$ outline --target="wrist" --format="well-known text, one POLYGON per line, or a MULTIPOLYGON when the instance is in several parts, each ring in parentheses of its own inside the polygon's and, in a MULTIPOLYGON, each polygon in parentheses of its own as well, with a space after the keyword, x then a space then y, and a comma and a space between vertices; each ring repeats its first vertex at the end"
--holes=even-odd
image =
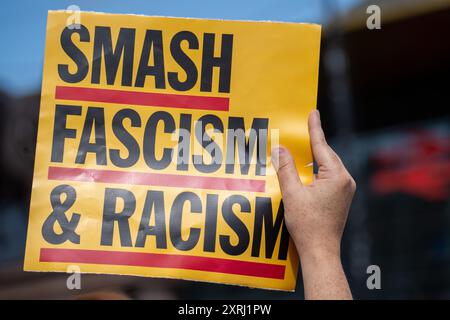
POLYGON ((302 262, 309 262, 315 264, 319 264, 339 262, 339 264, 341 260, 340 253, 340 245, 315 246, 297 246, 297 251, 300 258, 302 262))
POLYGON ((301 268, 303 275, 312 273, 326 277, 330 274, 342 269, 342 264, 340 254, 340 252, 326 250, 320 249, 299 253, 301 268))

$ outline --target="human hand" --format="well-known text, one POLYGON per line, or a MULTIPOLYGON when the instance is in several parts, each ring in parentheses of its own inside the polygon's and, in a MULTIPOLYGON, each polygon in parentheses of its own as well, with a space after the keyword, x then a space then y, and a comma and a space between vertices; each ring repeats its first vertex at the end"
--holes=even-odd
POLYGON ((301 182, 292 156, 287 149, 282 147, 272 150, 272 160, 277 171, 285 212, 285 223, 294 242, 300 257, 305 285, 305 297, 310 298, 352 298, 347 282, 343 273, 340 258, 340 244, 350 205, 356 188, 355 182, 344 166, 340 159, 327 143, 321 125, 319 111, 313 111, 309 117, 308 123, 313 155, 318 165, 318 172, 313 183, 304 186, 301 182), (322 290, 314 290, 327 285, 326 292, 322 290), (323 273, 321 278, 315 273, 323 273), (322 283, 323 279, 327 283, 322 283))

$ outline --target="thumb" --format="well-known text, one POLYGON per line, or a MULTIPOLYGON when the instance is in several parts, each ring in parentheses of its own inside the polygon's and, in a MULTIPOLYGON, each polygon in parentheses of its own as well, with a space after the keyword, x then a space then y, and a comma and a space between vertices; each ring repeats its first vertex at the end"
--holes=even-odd
POLYGON ((277 173, 278 178, 281 191, 284 196, 287 191, 293 188, 297 188, 302 185, 301 181, 298 174, 293 157, 287 149, 281 146, 279 146, 272 149, 271 153, 271 157, 273 165, 277 173))
POLYGON ((328 144, 325 137, 321 124, 320 116, 319 112, 316 110, 309 115, 308 124, 310 136, 311 146, 314 158, 320 168, 335 168, 340 165, 340 161, 335 153, 328 144))

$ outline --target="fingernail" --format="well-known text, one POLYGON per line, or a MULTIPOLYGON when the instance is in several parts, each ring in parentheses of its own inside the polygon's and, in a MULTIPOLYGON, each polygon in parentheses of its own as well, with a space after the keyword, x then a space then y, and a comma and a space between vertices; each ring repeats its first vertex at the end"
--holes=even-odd
POLYGON ((320 115, 320 111, 317 109, 315 110, 317 114, 319 121, 321 119, 320 115))
POLYGON ((272 149, 271 158, 272 165, 275 170, 275 172, 278 172, 279 164, 279 156, 277 151, 272 149))
POLYGON ((275 148, 279 155, 280 154, 284 154, 286 151, 284 147, 280 146, 279 146, 275 148))
POLYGON ((279 156, 285 153, 285 149, 284 148, 280 146, 276 146, 271 149, 271 156, 272 164, 276 172, 277 170, 278 172, 279 164, 279 156))

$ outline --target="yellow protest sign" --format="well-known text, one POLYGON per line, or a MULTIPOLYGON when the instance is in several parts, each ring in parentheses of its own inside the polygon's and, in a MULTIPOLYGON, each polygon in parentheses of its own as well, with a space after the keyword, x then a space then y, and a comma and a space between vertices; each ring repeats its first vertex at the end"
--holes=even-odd
POLYGON ((280 191, 275 172, 271 165, 270 148, 280 143, 293 151, 302 180, 307 183, 312 180, 312 159, 307 128, 307 116, 316 104, 320 39, 320 27, 316 25, 291 23, 228 21, 138 16, 82 12, 76 24, 67 24, 71 15, 63 11, 50 11, 48 17, 40 115, 24 269, 28 271, 66 271, 69 266, 77 265, 85 273, 103 273, 187 279, 294 291, 298 266, 296 251, 284 225, 280 191))

